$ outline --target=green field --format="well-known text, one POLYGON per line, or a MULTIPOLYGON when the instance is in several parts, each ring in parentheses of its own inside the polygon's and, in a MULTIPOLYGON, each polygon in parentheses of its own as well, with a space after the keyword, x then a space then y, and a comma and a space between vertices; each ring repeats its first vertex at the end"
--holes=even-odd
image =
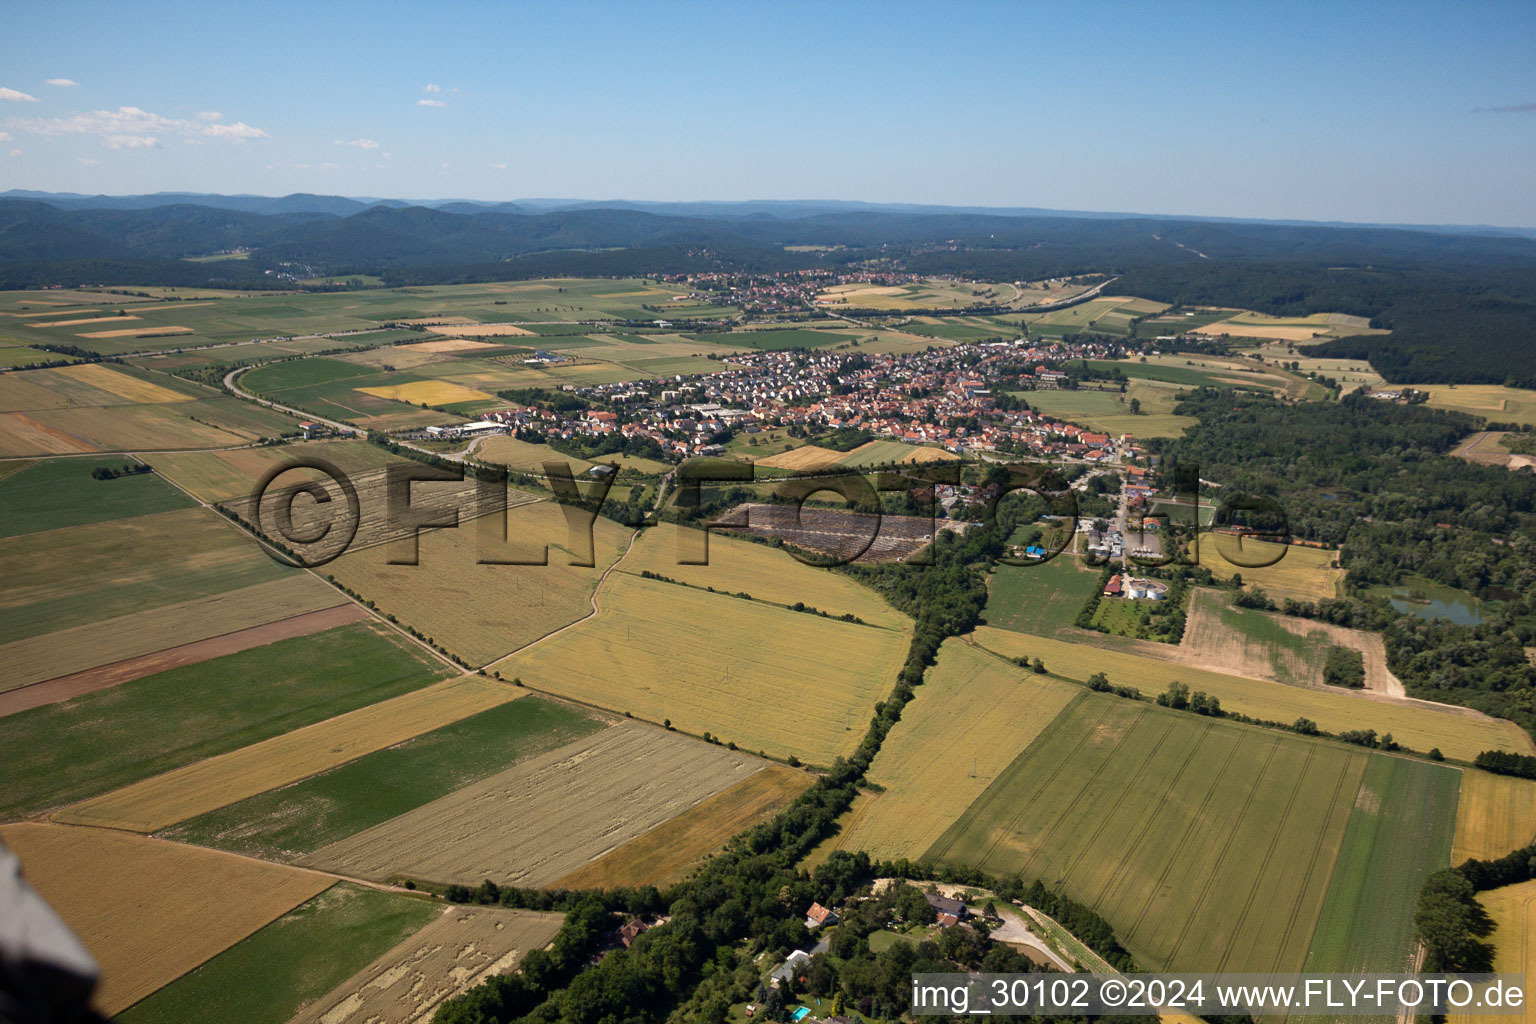
POLYGON ((1407 972, 1416 942, 1412 918, 1423 878, 1431 871, 1449 866, 1455 827, 1461 773, 1451 768, 1377 754, 1370 757, 1306 961, 1307 972, 1407 972))
POLYGON ((48 352, 23 345, 0 344, 0 368, 18 368, 31 366, 47 362, 76 362, 78 357, 60 353, 48 352))
POLYGON ((0 763, 0 816, 11 817, 95 794, 425 686, 449 674, 446 667, 377 625, 354 624, 147 676, 65 701, 0 718, 0 747, 9 753, 0 763))
POLYGON ((153 473, 142 473, 100 481, 90 475, 99 466, 119 471, 125 464, 138 465, 135 460, 118 457, 43 460, 29 464, 25 469, 0 478, 0 507, 7 511, 0 523, 0 538, 192 507, 196 503, 153 473))
POLYGON ((431 900, 340 883, 303 904, 115 1017, 124 1024, 283 1024, 306 1003, 323 996, 432 921, 442 910, 431 900))
POLYGON ((1196 387, 1203 386, 1222 386, 1222 382, 1209 374, 1188 367, 1159 364, 1145 364, 1130 360, 1079 360, 1095 371, 1104 372, 1114 369, 1119 371, 1128 378, 1152 380, 1196 387))
POLYGON ((909 333, 950 341, 965 342, 1016 336, 1019 331, 996 327, 980 327, 969 324, 944 322, 934 323, 912 322, 903 325, 902 329, 909 333))
POLYGON ((1030 407, 1048 415, 1112 435, 1128 433, 1135 437, 1156 437, 1177 436, 1197 421, 1192 417, 1158 413, 1133 415, 1128 406, 1130 395, 1113 391, 1037 390, 1011 393, 1027 401, 1030 407))
POLYGON ((1157 601, 1146 599, 1109 598, 1100 601, 1091 620, 1092 627, 1113 635, 1170 643, 1177 642, 1178 638, 1172 636, 1167 616, 1172 614, 1168 600, 1157 601))
POLYGON ((1060 629, 1071 625, 1088 598, 1098 586, 1100 573, 1079 569, 1076 558, 1063 554, 1043 563, 1025 566, 999 565, 991 576, 985 618, 987 624, 1023 633, 1052 637, 1060 629))
POLYGON ((856 336, 851 334, 800 328, 736 331, 726 334, 704 334, 684 335, 692 340, 730 347, 755 349, 761 351, 775 351, 799 348, 826 348, 846 343, 856 336))
POLYGON ((250 798, 178 824, 160 834, 168 839, 218 847, 266 859, 291 860, 423 805, 506 768, 517 760, 561 746, 601 727, 601 723, 567 705, 532 696, 501 705, 281 789, 250 798))
POLYGON ((1368 756, 1363 750, 1248 727, 1112 697, 1089 694, 1066 710, 974 801, 925 855, 927 859, 1043 881, 1100 912, 1145 970, 1288 971, 1301 968, 1368 756))

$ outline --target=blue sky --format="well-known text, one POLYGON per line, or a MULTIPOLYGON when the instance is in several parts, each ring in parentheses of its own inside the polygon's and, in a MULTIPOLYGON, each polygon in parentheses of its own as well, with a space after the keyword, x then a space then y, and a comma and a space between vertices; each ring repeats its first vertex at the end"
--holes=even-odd
POLYGON ((817 198, 1327 220, 1536 226, 1536 5, 1516 4, 995 3, 425 4, 11 3, 0 36, 0 187, 117 194, 167 190, 503 199, 532 196, 647 199, 817 198))

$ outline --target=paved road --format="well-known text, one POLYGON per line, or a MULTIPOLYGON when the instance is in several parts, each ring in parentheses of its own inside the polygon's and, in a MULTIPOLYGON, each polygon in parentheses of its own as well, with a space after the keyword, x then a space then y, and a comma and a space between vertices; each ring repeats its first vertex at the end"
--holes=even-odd
POLYGON ((252 401, 267 407, 294 415, 304 420, 322 423, 343 434, 358 436, 366 436, 366 432, 352 425, 318 416, 307 411, 282 405, 260 397, 244 390, 236 383, 236 378, 245 371, 255 367, 239 367, 228 372, 223 379, 224 387, 235 395, 252 401))

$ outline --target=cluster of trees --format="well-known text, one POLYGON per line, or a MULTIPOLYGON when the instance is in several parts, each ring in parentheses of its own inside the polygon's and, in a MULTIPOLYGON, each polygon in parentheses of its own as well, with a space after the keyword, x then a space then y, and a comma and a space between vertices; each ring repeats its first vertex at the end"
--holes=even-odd
POLYGON ((1476 893, 1536 879, 1536 846, 1526 846, 1494 860, 1470 859, 1455 867, 1431 873, 1422 885, 1414 920, 1420 937, 1427 950, 1425 969, 1431 971, 1478 973, 1492 971, 1493 945, 1482 940, 1493 932, 1493 923, 1476 899, 1476 893))
POLYGON ((1155 703, 1176 710, 1186 710, 1196 714, 1212 717, 1223 717, 1224 713, 1220 705, 1219 699, 1202 691, 1191 692, 1187 684, 1177 681, 1172 681, 1166 691, 1158 696, 1155 703))
POLYGON ((1501 751, 1483 751, 1474 760, 1475 767, 1491 772, 1536 780, 1536 757, 1501 751))
POLYGON ((151 466, 147 464, 134 462, 128 462, 119 467, 98 466, 92 469, 91 476, 97 480, 108 480, 120 477, 149 473, 153 471, 151 466))
POLYGON ((1329 685, 1359 689, 1363 689, 1365 685, 1365 672, 1363 656, 1359 650, 1335 644, 1329 647, 1325 656, 1323 671, 1323 681, 1329 685))

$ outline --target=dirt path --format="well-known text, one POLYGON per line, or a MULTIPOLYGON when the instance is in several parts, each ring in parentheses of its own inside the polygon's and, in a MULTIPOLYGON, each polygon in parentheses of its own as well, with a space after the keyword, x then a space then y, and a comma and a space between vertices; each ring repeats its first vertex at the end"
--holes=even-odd
POLYGON ((1043 955, 1064 972, 1073 973, 1078 969, 1058 954, 1038 935, 1030 929, 1028 919, 1019 911, 1012 907, 1004 905, 995 906, 1003 923, 990 932, 990 938, 1014 945, 1024 946, 1043 955))
POLYGON ((0 694, 0 718, 9 715, 111 687, 152 674, 271 644, 279 640, 308 635, 368 618, 367 611, 348 601, 338 592, 338 606, 294 616, 46 680, 0 694))

